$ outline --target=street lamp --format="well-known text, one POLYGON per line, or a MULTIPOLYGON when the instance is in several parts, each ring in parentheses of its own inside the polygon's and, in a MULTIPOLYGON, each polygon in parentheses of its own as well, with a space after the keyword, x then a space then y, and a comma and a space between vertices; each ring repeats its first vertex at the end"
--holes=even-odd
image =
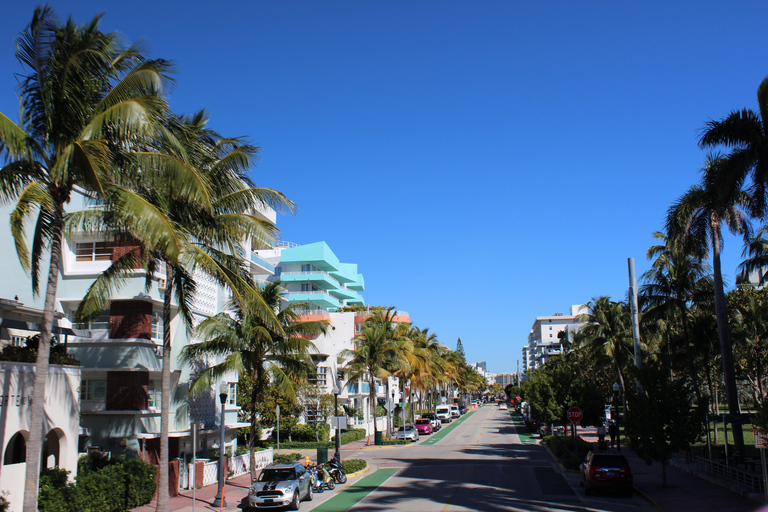
POLYGON ((338 396, 340 392, 340 385, 339 381, 334 382, 334 387, 332 391, 334 395, 334 414, 336 422, 335 439, 335 453, 334 457, 340 462, 341 461, 340 452, 340 421, 338 413, 338 396))
POLYGON ((620 387, 618 383, 614 381, 613 388, 614 395, 615 413, 615 417, 616 443, 617 451, 620 452, 620 429, 618 405, 618 402, 620 387))
POLYGON ((224 479, 225 473, 224 469, 225 463, 225 405, 228 395, 228 382, 222 382, 220 386, 220 392, 219 396, 221 405, 221 427, 219 447, 220 447, 219 466, 218 488, 216 496, 211 506, 222 508, 227 506, 223 494, 224 479))

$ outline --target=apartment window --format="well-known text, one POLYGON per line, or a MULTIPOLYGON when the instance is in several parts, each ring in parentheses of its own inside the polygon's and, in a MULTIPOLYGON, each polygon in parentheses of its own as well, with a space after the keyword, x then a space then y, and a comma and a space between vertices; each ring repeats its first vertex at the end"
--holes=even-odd
POLYGON ((311 272, 313 269, 311 264, 302 264, 301 269, 302 272, 311 272))
POLYGON ((18 347, 20 347, 24 346, 27 338, 26 338, 22 336, 11 336, 10 338, 10 342, 11 346, 18 347))
POLYGON ((549 330, 552 330, 554 328, 551 326, 549 326, 549 330))
POLYGON ((80 242, 76 244, 76 261, 111 261, 112 257, 113 242, 80 242))
POLYGON ((159 408, 161 400, 160 399, 160 390, 155 388, 155 381, 149 381, 147 386, 148 398, 148 408, 159 408))
POLYGON ((152 340, 162 342, 163 338, 163 322, 162 313, 158 312, 153 312, 152 319, 152 329, 151 336, 152 340))
POLYGON ((329 369, 326 367, 317 366, 316 371, 316 375, 315 384, 321 387, 326 387, 327 385, 329 369))
POLYGON ((277 266, 275 269, 275 274, 278 278, 280 276, 282 272, 282 268, 281 266, 277 266))
POLYGON ((106 400, 106 380, 81 380, 80 393, 80 400, 106 400))
POLYGON ((552 338, 553 336, 553 334, 549 334, 549 337, 552 338))
POLYGON ((237 382, 228 382, 228 390, 227 405, 232 406, 237 406, 237 382))

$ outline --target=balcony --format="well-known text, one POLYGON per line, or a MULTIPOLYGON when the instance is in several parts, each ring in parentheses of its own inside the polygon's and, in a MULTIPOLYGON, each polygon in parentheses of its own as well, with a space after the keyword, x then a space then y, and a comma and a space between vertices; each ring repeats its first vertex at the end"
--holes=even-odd
POLYGON ((270 275, 274 275, 276 270, 275 266, 260 257, 256 253, 251 253, 250 260, 251 264, 262 271, 261 273, 266 273, 270 275))
POLYGON ((341 284, 329 274, 323 271, 303 271, 301 272, 282 272, 280 276, 281 281, 286 284, 291 283, 311 283, 325 290, 332 290, 341 287, 341 284))
POLYGON ((288 291, 286 297, 289 302, 305 302, 314 304, 321 308, 337 310, 341 307, 340 301, 325 291, 288 291))

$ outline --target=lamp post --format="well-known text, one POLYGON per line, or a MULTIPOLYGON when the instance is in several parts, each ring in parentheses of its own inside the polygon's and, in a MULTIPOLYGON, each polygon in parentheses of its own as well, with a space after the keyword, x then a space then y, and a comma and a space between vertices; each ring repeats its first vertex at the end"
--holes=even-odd
POLYGON ((220 392, 219 396, 221 405, 221 427, 219 449, 220 449, 219 464, 219 469, 218 488, 216 496, 211 506, 222 508, 227 506, 223 494, 224 479, 225 473, 224 469, 225 447, 225 405, 228 395, 228 383, 222 382, 220 386, 220 392))
POLYGON ((620 452, 620 430, 619 413, 618 406, 620 386, 617 382, 614 382, 613 387, 614 396, 615 412, 616 420, 615 418, 616 439, 616 443, 617 451, 620 452))
POLYGON ((332 391, 334 395, 334 414, 336 422, 335 439, 335 452, 334 456, 339 462, 341 461, 340 452, 340 422, 338 412, 338 396, 340 392, 340 386, 338 381, 334 382, 334 387, 332 391))

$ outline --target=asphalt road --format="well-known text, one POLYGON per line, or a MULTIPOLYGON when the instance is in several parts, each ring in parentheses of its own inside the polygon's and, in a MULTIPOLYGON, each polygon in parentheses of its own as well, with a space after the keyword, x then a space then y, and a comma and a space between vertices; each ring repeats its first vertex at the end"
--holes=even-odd
POLYGON ((438 442, 429 441, 429 436, 422 436, 420 442, 411 446, 361 450, 349 457, 366 459, 377 470, 324 504, 319 504, 315 510, 322 512, 349 510, 357 512, 370 511, 399 511, 416 512, 451 511, 560 511, 653 512, 653 508, 639 497, 601 496, 586 496, 578 484, 578 474, 562 474, 544 447, 527 441, 517 435, 510 414, 491 405, 487 405, 468 415, 438 442))

